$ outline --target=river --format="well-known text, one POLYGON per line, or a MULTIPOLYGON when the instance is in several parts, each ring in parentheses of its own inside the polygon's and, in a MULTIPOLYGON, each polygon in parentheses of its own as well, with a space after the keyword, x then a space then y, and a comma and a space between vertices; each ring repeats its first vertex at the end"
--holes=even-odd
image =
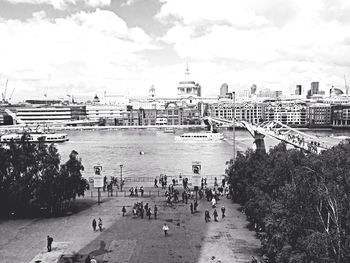
MULTIPOLYGON (((93 166, 99 163, 103 168, 103 174, 110 176, 116 176, 120 174, 120 164, 123 164, 123 175, 133 177, 143 176, 152 177, 162 174, 172 175, 187 174, 191 174, 191 166, 193 161, 197 161, 201 162, 203 175, 219 175, 224 174, 226 166, 226 161, 229 161, 233 154, 232 131, 227 130, 221 131, 224 133, 226 140, 217 142, 183 142, 175 141, 174 136, 181 134, 187 130, 178 130, 175 135, 158 130, 138 130, 131 129, 127 130, 108 130, 74 131, 67 131, 70 141, 58 145, 58 149, 63 163, 68 159, 69 153, 73 150, 77 150, 85 168, 84 175, 90 177, 93 173, 93 166), (140 151, 146 153, 140 156, 140 151)), ((253 139, 246 130, 236 130, 236 150, 243 151, 253 146, 253 139)), ((350 131, 312 131, 308 130, 307 133, 323 137, 332 135, 336 136, 350 136, 350 131)), ((266 148, 276 145, 278 140, 270 138, 265 138, 265 142, 266 148)))

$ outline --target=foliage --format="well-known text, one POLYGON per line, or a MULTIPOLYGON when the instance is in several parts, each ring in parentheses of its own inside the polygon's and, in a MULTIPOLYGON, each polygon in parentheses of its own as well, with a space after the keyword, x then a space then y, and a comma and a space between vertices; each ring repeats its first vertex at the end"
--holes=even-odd
POLYGON ((262 251, 270 258, 270 262, 289 263, 313 262, 328 263, 350 262, 350 160, 350 141, 346 141, 318 155, 305 153, 295 149, 288 150, 283 142, 266 153, 256 152, 249 150, 244 154, 239 153, 234 164, 228 168, 229 182, 233 192, 233 199, 242 205, 242 209, 246 214, 251 226, 254 226, 262 243, 262 251))
POLYGON ((45 209, 51 213, 63 212, 77 196, 83 195, 87 185, 86 180, 82 178, 81 171, 83 167, 80 160, 77 159, 77 152, 73 151, 68 161, 64 164, 60 166, 60 157, 56 148, 53 144, 47 145, 41 142, 36 144, 28 142, 24 134, 20 143, 16 142, 0 145, 0 207, 1 215, 6 216, 10 214, 21 215, 25 215, 32 214, 36 210, 45 209))

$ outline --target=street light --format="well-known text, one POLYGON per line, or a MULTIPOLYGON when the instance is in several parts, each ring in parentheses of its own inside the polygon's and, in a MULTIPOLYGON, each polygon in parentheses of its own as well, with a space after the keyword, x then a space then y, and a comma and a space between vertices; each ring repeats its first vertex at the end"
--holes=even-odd
POLYGON ((235 160, 236 151, 235 146, 235 93, 233 90, 232 94, 233 104, 232 117, 233 133, 233 159, 232 164, 234 164, 235 160))
POLYGON ((122 174, 122 170, 123 166, 124 165, 120 164, 120 188, 122 192, 123 181, 122 174))

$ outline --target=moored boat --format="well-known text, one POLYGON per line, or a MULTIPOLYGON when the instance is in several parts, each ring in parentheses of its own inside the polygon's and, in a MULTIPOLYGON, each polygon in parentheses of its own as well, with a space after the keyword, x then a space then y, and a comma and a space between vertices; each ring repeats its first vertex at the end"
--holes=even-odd
POLYGON ((41 141, 47 143, 60 142, 64 142, 69 140, 68 135, 64 133, 56 133, 36 132, 32 132, 28 133, 15 133, 5 134, 0 137, 0 141, 1 143, 16 142, 20 142, 24 134, 27 138, 24 138, 30 142, 37 142, 41 141))
POLYGON ((217 141, 224 140, 224 135, 221 133, 206 132, 204 133, 185 133, 180 136, 175 136, 175 140, 182 141, 217 141))

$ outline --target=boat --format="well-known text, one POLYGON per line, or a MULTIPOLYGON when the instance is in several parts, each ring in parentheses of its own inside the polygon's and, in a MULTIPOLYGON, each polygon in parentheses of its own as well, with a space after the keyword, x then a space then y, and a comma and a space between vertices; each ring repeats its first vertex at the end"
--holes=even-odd
POLYGON ((180 136, 175 136, 175 140, 182 141, 217 141, 224 140, 224 135, 221 133, 208 132, 210 131, 206 132, 194 133, 185 133, 180 136))
POLYGON ((175 128, 165 128, 164 133, 175 133, 175 128))
POLYGON ((11 141, 17 142, 21 141, 21 140, 24 134, 29 142, 37 142, 41 141, 46 143, 63 142, 67 141, 69 140, 68 135, 64 133, 44 132, 30 132, 28 133, 13 133, 5 134, 0 137, 0 142, 2 143, 13 142, 11 141))

